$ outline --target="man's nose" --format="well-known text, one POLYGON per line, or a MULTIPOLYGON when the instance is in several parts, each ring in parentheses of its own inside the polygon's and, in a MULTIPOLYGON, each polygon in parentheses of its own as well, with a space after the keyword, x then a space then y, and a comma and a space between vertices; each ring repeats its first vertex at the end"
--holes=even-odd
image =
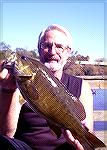
POLYGON ((55 44, 52 44, 49 50, 49 53, 53 55, 56 54, 56 49, 55 44))

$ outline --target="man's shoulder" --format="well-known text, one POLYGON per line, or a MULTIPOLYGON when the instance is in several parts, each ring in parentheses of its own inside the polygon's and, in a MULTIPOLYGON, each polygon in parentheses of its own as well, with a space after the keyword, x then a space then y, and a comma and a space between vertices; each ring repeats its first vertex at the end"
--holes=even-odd
POLYGON ((82 77, 73 75, 71 74, 64 73, 64 76, 67 78, 74 80, 83 80, 82 77))
POLYGON ((79 97, 81 93, 82 82, 82 78, 72 75, 64 73, 63 76, 62 81, 66 86, 69 92, 71 93, 78 98, 79 98, 79 97))

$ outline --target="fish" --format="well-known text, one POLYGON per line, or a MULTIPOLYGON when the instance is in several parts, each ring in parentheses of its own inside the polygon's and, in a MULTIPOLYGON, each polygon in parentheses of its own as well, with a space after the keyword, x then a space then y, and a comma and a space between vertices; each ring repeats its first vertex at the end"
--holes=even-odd
POLYGON ((21 93, 25 100, 29 103, 31 108, 35 111, 36 111, 40 112, 41 116, 42 116, 50 121, 60 128, 62 128, 70 130, 75 139, 78 139, 83 146, 85 150, 94 150, 95 148, 102 147, 106 147, 106 145, 98 138, 92 133, 91 133, 85 128, 81 122, 83 120, 86 118, 86 115, 84 107, 80 101, 67 90, 63 83, 60 82, 46 66, 39 61, 39 59, 33 58, 30 57, 24 54, 16 53, 15 54, 15 58, 12 63, 14 63, 15 69, 15 78, 21 93))

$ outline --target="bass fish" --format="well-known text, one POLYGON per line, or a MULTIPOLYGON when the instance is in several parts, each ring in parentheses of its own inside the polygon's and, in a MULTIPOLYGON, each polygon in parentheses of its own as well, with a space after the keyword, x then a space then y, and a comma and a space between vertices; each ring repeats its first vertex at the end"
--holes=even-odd
POLYGON ((95 148, 102 147, 106 147, 104 143, 93 134, 88 131, 82 124, 81 121, 85 119, 86 118, 86 114, 83 106, 81 102, 75 97, 70 93, 68 91, 65 87, 64 84, 59 81, 45 65, 41 63, 38 59, 34 59, 22 54, 16 53, 15 56, 15 71, 16 69, 15 77, 21 93, 24 98, 25 99, 30 103, 31 107, 34 111, 39 111, 43 117, 44 117, 50 121, 58 126, 58 127, 70 130, 75 139, 78 139, 83 146, 85 150, 94 150, 95 148))

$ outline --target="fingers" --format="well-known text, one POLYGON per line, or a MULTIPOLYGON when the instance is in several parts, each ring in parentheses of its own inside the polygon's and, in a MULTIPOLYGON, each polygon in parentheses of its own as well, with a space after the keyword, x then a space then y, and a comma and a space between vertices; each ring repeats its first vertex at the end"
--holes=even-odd
POLYGON ((2 61, 1 63, 0 61, 0 86, 4 87, 2 88, 11 89, 16 89, 16 81, 14 76, 12 72, 13 70, 13 66, 11 66, 11 64, 6 63, 2 61), (7 68, 5 68, 6 65, 7 68))
POLYGON ((82 146, 78 140, 74 138, 70 131, 68 130, 61 129, 64 136, 68 143, 72 145, 77 149, 75 150, 84 150, 83 146, 82 146))
POLYGON ((0 61, 0 80, 5 79, 8 74, 8 69, 4 68, 3 67, 4 62, 2 61, 0 61))
POLYGON ((0 73, 0 80, 5 79, 8 74, 8 71, 5 67, 0 73))
POLYGON ((61 129, 64 136, 67 142, 75 147, 75 145, 74 140, 75 140, 70 131, 68 130, 61 129))
POLYGON ((76 150, 84 150, 83 146, 82 146, 78 140, 74 140, 74 142, 76 146, 76 150))
POLYGON ((74 138, 69 130, 66 130, 62 129, 62 131, 64 135, 68 142, 72 144, 73 143, 75 139, 74 138))

